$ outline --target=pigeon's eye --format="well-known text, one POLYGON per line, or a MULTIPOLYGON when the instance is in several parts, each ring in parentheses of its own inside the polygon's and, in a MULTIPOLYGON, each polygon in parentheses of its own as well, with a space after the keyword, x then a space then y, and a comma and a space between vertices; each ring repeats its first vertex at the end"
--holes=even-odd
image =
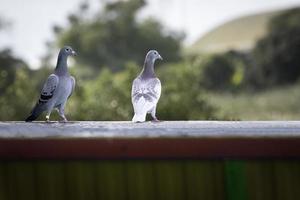
POLYGON ((154 52, 155 56, 157 53, 158 52, 154 52))
POLYGON ((67 51, 71 50, 67 48, 66 51, 67 51))

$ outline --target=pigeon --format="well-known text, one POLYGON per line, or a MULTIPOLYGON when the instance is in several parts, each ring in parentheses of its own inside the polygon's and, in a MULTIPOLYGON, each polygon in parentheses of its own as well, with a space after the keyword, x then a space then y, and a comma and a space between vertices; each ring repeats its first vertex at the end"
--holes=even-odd
POLYGON ((147 113, 151 113, 154 122, 159 122, 156 116, 156 107, 161 94, 161 84, 160 80, 156 76, 154 70, 154 64, 157 59, 163 60, 159 53, 155 50, 150 50, 147 54, 145 60, 142 72, 138 76, 138 77, 134 79, 132 86, 131 97, 134 110, 134 116, 131 122, 145 122, 147 113))
POLYGON ((68 99, 72 94, 74 90, 75 86, 75 78, 71 76, 68 71, 67 64, 67 60, 69 56, 73 56, 77 55, 75 51, 69 46, 65 46, 60 50, 57 61, 57 64, 53 74, 48 77, 43 87, 38 101, 35 106, 31 112, 30 116, 24 121, 30 122, 36 119, 42 112, 46 111, 46 122, 49 122, 51 112, 55 107, 58 111, 59 115, 62 119, 62 122, 67 122, 67 119, 64 114, 64 110, 66 103, 68 99))

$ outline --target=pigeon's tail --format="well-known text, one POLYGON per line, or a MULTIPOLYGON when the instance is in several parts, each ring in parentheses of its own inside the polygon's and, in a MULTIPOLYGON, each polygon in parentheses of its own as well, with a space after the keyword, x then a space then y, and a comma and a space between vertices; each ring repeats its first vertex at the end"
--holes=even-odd
POLYGON ((31 122, 38 118, 39 116, 43 111, 43 106, 42 106, 38 104, 33 108, 33 109, 30 115, 31 116, 28 116, 25 120, 25 122, 31 122))
POLYGON ((146 120, 146 113, 144 114, 135 114, 132 120, 132 122, 145 122, 146 120))
POLYGON ((25 122, 31 122, 35 120, 35 118, 36 120, 38 116, 36 115, 31 114, 30 116, 26 118, 25 122))

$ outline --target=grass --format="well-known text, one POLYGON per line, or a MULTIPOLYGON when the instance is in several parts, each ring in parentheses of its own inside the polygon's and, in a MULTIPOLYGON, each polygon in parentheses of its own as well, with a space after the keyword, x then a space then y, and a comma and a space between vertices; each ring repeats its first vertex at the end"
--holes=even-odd
POLYGON ((208 99, 210 103, 216 106, 218 110, 218 116, 222 116, 220 117, 227 120, 300 120, 300 84, 292 86, 288 86, 257 93, 242 93, 238 94, 218 93, 212 93, 208 94, 208 99))

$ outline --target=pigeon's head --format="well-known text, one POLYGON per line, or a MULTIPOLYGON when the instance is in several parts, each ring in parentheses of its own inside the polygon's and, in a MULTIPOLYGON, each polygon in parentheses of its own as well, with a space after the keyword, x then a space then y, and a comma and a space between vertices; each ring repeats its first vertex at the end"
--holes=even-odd
POLYGON ((69 56, 76 56, 77 54, 70 46, 66 46, 64 47, 60 50, 60 54, 62 55, 69 56))
POLYGON ((157 59, 162 60, 164 59, 160 56, 160 54, 155 50, 151 50, 147 53, 146 58, 146 60, 149 61, 155 62, 157 59))

